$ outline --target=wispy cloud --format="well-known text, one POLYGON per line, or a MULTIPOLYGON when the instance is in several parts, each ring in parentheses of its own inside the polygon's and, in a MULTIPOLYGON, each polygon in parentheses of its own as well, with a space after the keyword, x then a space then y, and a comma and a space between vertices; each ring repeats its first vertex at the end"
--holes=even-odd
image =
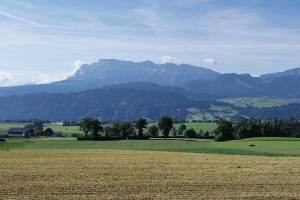
POLYGON ((3 11, 0 10, 0 17, 2 17, 12 20, 28 24, 35 27, 39 28, 43 28, 43 25, 36 21, 23 17, 17 15, 11 14, 7 12, 3 11))

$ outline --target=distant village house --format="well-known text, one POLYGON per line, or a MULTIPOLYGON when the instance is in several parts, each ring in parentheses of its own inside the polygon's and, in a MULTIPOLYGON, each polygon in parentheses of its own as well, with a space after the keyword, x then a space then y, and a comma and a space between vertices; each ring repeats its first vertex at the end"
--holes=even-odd
POLYGON ((32 136, 33 134, 34 136, 34 130, 29 128, 10 128, 8 131, 8 136, 11 137, 21 137, 28 138, 32 136))

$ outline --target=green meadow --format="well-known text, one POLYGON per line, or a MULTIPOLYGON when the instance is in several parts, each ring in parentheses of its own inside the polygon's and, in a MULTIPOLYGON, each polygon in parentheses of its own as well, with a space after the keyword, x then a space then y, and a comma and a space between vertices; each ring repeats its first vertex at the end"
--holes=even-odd
POLYGON ((238 155, 276 156, 300 156, 300 139, 274 138, 257 138, 235 141, 222 142, 222 143, 211 140, 193 140, 193 141, 181 139, 177 140, 141 140, 137 141, 133 140, 109 141, 78 141, 73 138, 51 138, 39 137, 41 138, 23 139, 8 139, 4 142, 0 142, 0 150, 31 149, 104 149, 127 150, 161 151, 174 152, 205 153, 217 154, 238 155))

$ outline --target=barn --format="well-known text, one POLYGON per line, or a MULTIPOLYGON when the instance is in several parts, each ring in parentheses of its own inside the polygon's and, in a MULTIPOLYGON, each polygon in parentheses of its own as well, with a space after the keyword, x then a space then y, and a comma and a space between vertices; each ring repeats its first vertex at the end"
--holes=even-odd
POLYGON ((8 136, 11 137, 22 137, 27 138, 31 137, 34 133, 34 131, 32 129, 28 128, 10 128, 8 131, 8 136))

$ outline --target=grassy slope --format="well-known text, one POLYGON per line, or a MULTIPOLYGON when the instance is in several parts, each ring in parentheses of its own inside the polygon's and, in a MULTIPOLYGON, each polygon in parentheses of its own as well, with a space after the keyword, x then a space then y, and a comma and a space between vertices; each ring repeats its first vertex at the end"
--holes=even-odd
POLYGON ((103 142, 85 141, 79 141, 69 138, 37 138, 35 139, 10 139, 5 142, 0 142, 0 150, 23 149, 114 149, 139 150, 160 151, 181 152, 204 153, 229 154, 234 155, 256 155, 279 156, 300 156, 300 141, 295 140, 291 141, 276 139, 276 138, 272 141, 268 141, 257 139, 236 141, 232 141, 221 143, 217 143, 209 140, 189 141, 158 140, 138 141, 107 141, 103 142), (253 143, 256 147, 250 147, 253 143))
POLYGON ((300 103, 300 99, 289 99, 277 98, 264 97, 260 98, 232 98, 220 100, 221 101, 241 107, 252 106, 260 108, 269 107, 273 107, 278 106, 287 105, 291 103, 300 103))

